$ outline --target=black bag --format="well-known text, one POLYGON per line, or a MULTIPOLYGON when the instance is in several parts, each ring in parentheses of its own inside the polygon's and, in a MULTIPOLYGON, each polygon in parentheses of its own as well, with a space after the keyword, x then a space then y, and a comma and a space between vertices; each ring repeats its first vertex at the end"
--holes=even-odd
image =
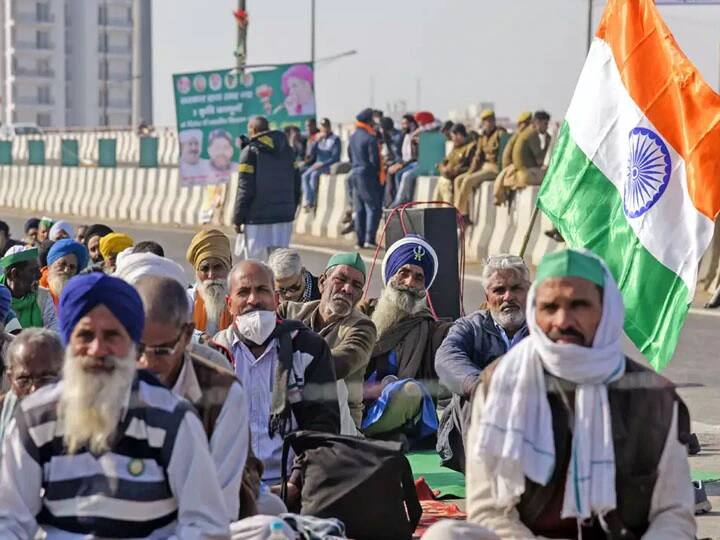
POLYGON ((422 509, 418 499, 409 462, 402 452, 400 443, 382 441, 310 431, 298 431, 288 435, 284 441, 282 465, 283 487, 287 480, 287 460, 290 446, 304 465, 301 514, 324 518, 335 517, 345 524, 347 537, 359 540, 410 540, 422 514, 422 509))

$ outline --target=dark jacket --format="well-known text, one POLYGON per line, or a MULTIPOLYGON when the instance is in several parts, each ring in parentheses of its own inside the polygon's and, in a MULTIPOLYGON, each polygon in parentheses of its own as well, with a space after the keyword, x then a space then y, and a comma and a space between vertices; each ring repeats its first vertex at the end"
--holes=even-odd
POLYGON ((233 217, 233 224, 267 224, 292 222, 301 196, 300 176, 294 164, 294 153, 288 144, 285 135, 279 131, 269 131, 254 136, 242 151, 240 157, 238 186, 233 217))
MULTIPOLYGON (((455 394, 465 397, 469 397, 482 370, 494 360, 507 352, 508 347, 490 314, 485 311, 478 311, 468 316, 459 319, 454 323, 447 336, 438 350, 435 359, 435 367, 442 384, 455 394)), ((523 327, 518 333, 519 339, 528 336, 528 327, 523 327)))
MULTIPOLYGON (((295 383, 294 389, 288 388, 288 400, 299 429, 321 431, 336 434, 340 432, 340 418, 335 369, 328 345, 320 336, 298 321, 279 321, 275 333, 283 332, 292 334, 292 366, 295 383), (299 396, 299 400, 290 398, 291 389, 293 394, 299 396)), ((217 334, 214 339, 222 346, 232 350, 233 330, 231 326, 217 334)), ((280 370, 280 362, 276 368, 280 370)))
POLYGON ((379 180, 380 160, 378 141, 377 136, 372 135, 362 128, 357 128, 350 137, 348 151, 351 163, 351 173, 356 184, 368 185, 368 184, 380 186, 379 180))
MULTIPOLYGON (((483 370, 497 358, 505 354, 509 348, 488 311, 478 311, 468 316, 458 319, 453 325, 435 356, 435 367, 442 385, 448 388, 453 394, 450 404, 443 411, 438 431, 436 448, 443 466, 461 472, 465 473, 465 455, 466 437, 471 411, 471 396, 483 370)), ((515 344, 526 337, 529 329, 525 326, 516 333, 515 344)))

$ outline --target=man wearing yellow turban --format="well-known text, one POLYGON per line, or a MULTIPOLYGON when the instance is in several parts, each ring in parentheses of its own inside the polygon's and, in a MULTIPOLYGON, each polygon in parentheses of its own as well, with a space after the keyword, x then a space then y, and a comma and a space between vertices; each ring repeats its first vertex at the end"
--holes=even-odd
POLYGON ((99 243, 99 249, 104 261, 104 268, 107 273, 112 273, 115 269, 118 254, 128 248, 132 247, 134 243, 133 239, 128 235, 123 233, 117 233, 113 232, 102 237, 99 243))
POLYGON ((226 305, 227 289, 227 277, 232 264, 230 241, 228 237, 220 231, 214 229, 199 232, 193 237, 187 251, 186 257, 196 273, 196 282, 190 290, 190 295, 193 300, 193 322, 196 328, 204 333, 207 337, 211 338, 218 332, 227 328, 232 322, 232 316, 229 312, 226 305))

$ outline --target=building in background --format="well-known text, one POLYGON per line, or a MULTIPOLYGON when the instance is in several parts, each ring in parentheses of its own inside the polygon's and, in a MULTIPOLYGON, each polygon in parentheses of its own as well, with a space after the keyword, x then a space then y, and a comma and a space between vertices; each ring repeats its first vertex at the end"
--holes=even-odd
POLYGON ((130 126, 133 122, 133 92, 139 93, 135 100, 137 119, 152 123, 152 86, 150 0, 0 0, 0 120, 3 124, 34 123, 42 127, 69 127, 130 126), (133 54, 133 46, 139 47, 139 53, 133 54))

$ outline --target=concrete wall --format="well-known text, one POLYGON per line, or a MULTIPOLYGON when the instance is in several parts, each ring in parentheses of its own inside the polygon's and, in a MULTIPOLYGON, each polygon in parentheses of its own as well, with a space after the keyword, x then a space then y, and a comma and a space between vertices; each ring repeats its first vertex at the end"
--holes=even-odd
MULTIPOLYGON (((0 166, 0 207, 20 209, 39 214, 67 214, 99 221, 104 219, 163 225, 201 226, 200 213, 204 193, 202 187, 184 188, 180 186, 177 168, 144 169, 129 167, 110 169, 20 166, 0 166)), ((518 193, 512 207, 492 205, 492 183, 486 183, 477 188, 471 207, 471 218, 475 224, 464 231, 466 261, 481 262, 489 256, 504 253, 518 254, 527 230, 539 187, 529 187, 518 193)), ((322 175, 319 185, 316 213, 307 213, 300 210, 296 218, 294 230, 296 234, 310 237, 340 239, 346 205, 346 174, 322 175)), ((541 212, 532 227, 526 252, 526 260, 536 266, 545 254, 559 249, 561 245, 542 234, 552 226, 541 212)), ((698 289, 714 290, 719 282, 720 239, 717 234, 700 267, 698 289)), ((438 178, 418 177, 414 196, 416 201, 430 201, 438 178)), ((230 226, 237 185, 232 181, 226 197, 226 203, 221 221, 223 225, 230 226)), ((348 243, 354 242, 355 236, 346 236, 348 243)))

